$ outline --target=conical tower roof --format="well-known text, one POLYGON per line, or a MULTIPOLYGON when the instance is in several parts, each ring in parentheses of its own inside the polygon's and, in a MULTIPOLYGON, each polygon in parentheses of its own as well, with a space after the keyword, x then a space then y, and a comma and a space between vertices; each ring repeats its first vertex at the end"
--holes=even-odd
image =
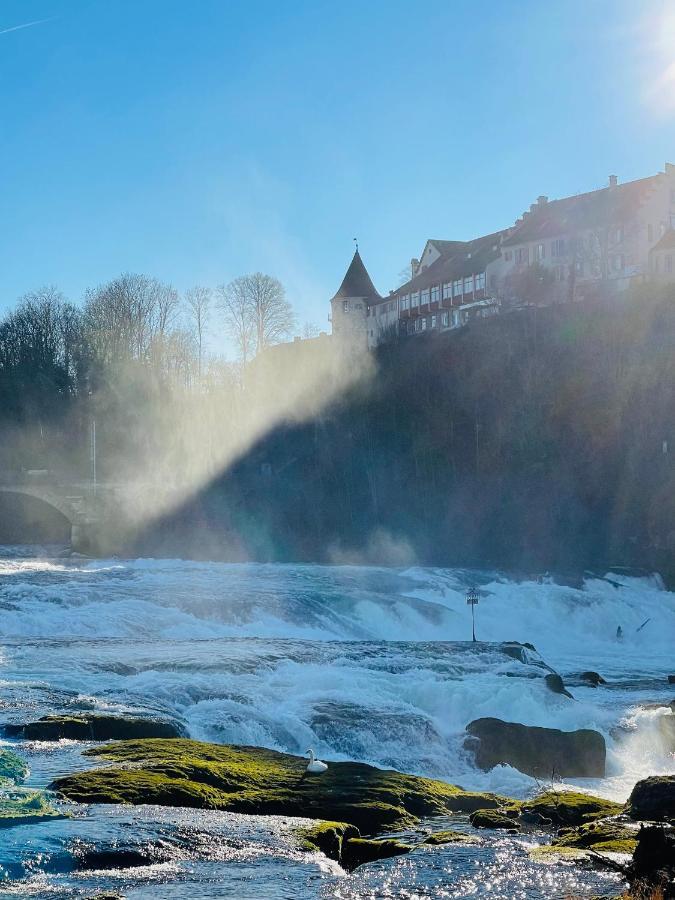
POLYGON ((375 288, 357 249, 341 284, 340 287, 332 299, 365 298, 371 300, 381 299, 381 297, 375 288))

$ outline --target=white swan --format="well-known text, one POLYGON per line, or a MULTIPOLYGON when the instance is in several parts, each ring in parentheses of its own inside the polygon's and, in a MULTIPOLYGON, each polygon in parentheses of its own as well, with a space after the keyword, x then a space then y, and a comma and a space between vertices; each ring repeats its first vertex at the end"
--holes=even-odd
POLYGON ((318 774, 326 771, 328 767, 326 763, 316 758, 313 749, 309 748, 306 752, 306 755, 309 755, 310 759, 306 772, 318 774))

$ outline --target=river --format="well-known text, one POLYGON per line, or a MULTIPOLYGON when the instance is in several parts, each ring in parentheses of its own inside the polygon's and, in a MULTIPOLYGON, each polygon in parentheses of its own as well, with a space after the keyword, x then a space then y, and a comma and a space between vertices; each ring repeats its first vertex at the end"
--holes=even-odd
MULTIPOLYGON (((532 779, 508 767, 479 772, 462 747, 465 724, 481 715, 564 729, 595 728, 605 735, 608 748, 607 777, 576 781, 580 788, 623 801, 639 777, 675 771, 675 761, 658 722, 670 710, 644 706, 674 699, 665 675, 674 670, 675 598, 656 577, 588 577, 579 588, 544 579, 517 580, 489 571, 208 563, 177 560, 80 560, 58 556, 58 548, 8 547, 0 551, 0 706, 4 723, 27 721, 49 712, 86 710, 152 713, 176 720, 192 738, 263 746, 300 754, 310 745, 325 760, 355 759, 523 798, 538 788, 532 779), (560 673, 576 699, 550 693, 541 676, 547 665, 560 673), (535 645, 523 661, 505 658, 497 645, 510 639, 535 645), (477 643, 473 644, 465 590, 475 584, 481 593, 476 612, 477 643), (576 683, 574 675, 589 669, 599 671, 609 683, 597 688, 576 683)), ((529 858, 529 848, 550 838, 543 834, 513 835, 482 832, 480 845, 450 845, 367 866, 348 876, 320 855, 299 852, 291 836, 297 820, 186 810, 97 806, 73 808, 73 818, 0 831, 0 896, 87 897, 106 889, 134 898, 388 898, 545 898, 617 893, 621 886, 614 875, 564 863, 544 865, 529 858), (74 871, 72 850, 84 843, 93 848, 162 846, 169 849, 155 865, 74 871)), ((4 742, 28 759, 31 785, 44 787, 57 775, 84 767, 81 743, 4 742)), ((447 821, 423 824, 424 828, 448 827, 447 821)))

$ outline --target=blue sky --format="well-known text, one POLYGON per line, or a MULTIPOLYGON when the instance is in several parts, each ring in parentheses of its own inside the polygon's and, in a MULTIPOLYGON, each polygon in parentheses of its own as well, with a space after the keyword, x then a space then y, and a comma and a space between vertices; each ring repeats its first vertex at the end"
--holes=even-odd
POLYGON ((0 0, 0 309, 40 284, 55 283, 74 301, 89 287, 125 271, 140 271, 169 281, 182 290, 196 283, 213 285, 257 269, 282 279, 300 318, 327 327, 328 299, 338 287, 358 236, 362 254, 378 289, 385 293, 427 237, 468 238, 509 225, 542 192, 552 198, 603 186, 610 171, 625 180, 653 173, 675 154, 675 10, 672 2, 607 0, 411 2, 180 0, 0 0))

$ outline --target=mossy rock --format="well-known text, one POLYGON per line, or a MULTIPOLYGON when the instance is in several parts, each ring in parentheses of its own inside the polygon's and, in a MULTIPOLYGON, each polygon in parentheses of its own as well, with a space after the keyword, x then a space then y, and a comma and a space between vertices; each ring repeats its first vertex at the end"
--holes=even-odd
POLYGON ((339 863, 347 871, 352 871, 359 866, 366 863, 399 855, 409 852, 413 846, 394 840, 370 840, 361 838, 358 828, 347 823, 326 821, 297 831, 301 840, 303 849, 320 852, 339 863))
POLYGON ((80 715, 48 715, 29 723, 4 725, 4 731, 7 735, 19 737, 29 740, 54 741, 64 739, 84 741, 100 741, 154 738, 176 738, 181 736, 181 731, 175 724, 157 719, 118 715, 92 714, 80 715))
POLYGON ((398 840, 389 839, 381 840, 374 840, 359 838, 350 838, 343 843, 342 866, 346 871, 351 872, 360 865, 405 854, 411 851, 413 847, 398 840))
POLYGON ((563 847, 581 849, 592 849, 597 852, 610 852, 632 854, 637 843, 637 832, 615 821, 602 820, 571 828, 561 829, 560 835, 553 840, 552 847, 559 848, 563 847))
POLYGON ((57 819, 66 818, 65 814, 60 812, 52 806, 46 795, 40 791, 6 791, 0 794, 0 828, 39 823, 57 819))
POLYGON ((620 804, 590 795, 569 791, 546 791, 520 805, 521 819, 547 827, 570 826, 578 826, 596 819, 619 814, 624 807, 620 804))
POLYGON ((630 817, 637 820, 670 820, 675 821, 675 775, 666 775, 662 776, 651 776, 636 783, 629 798, 626 809, 630 817))
POLYGON ((519 830, 520 826, 517 820, 496 809, 480 809, 470 814, 470 821, 473 827, 477 828, 498 829, 519 830))
POLYGON ((210 744, 185 739, 149 740, 114 743, 86 751, 87 755, 114 761, 119 766, 82 772, 57 779, 52 786, 63 797, 85 803, 153 804, 234 811, 239 813, 286 815, 350 823, 368 835, 413 826, 424 816, 433 816, 497 806, 505 800, 493 794, 477 794, 443 782, 376 768, 362 763, 334 762, 323 775, 306 774, 307 761, 302 758, 261 748, 210 744))
POLYGON ((426 845, 437 846, 451 843, 470 844, 475 844, 480 843, 480 839, 473 835, 450 829, 452 830, 446 830, 434 832, 428 835, 421 844, 426 845))
POLYGON ((0 749, 0 783, 5 782, 9 782, 13 784, 19 784, 24 781, 28 773, 28 767, 24 760, 12 752, 4 749, 0 749))

